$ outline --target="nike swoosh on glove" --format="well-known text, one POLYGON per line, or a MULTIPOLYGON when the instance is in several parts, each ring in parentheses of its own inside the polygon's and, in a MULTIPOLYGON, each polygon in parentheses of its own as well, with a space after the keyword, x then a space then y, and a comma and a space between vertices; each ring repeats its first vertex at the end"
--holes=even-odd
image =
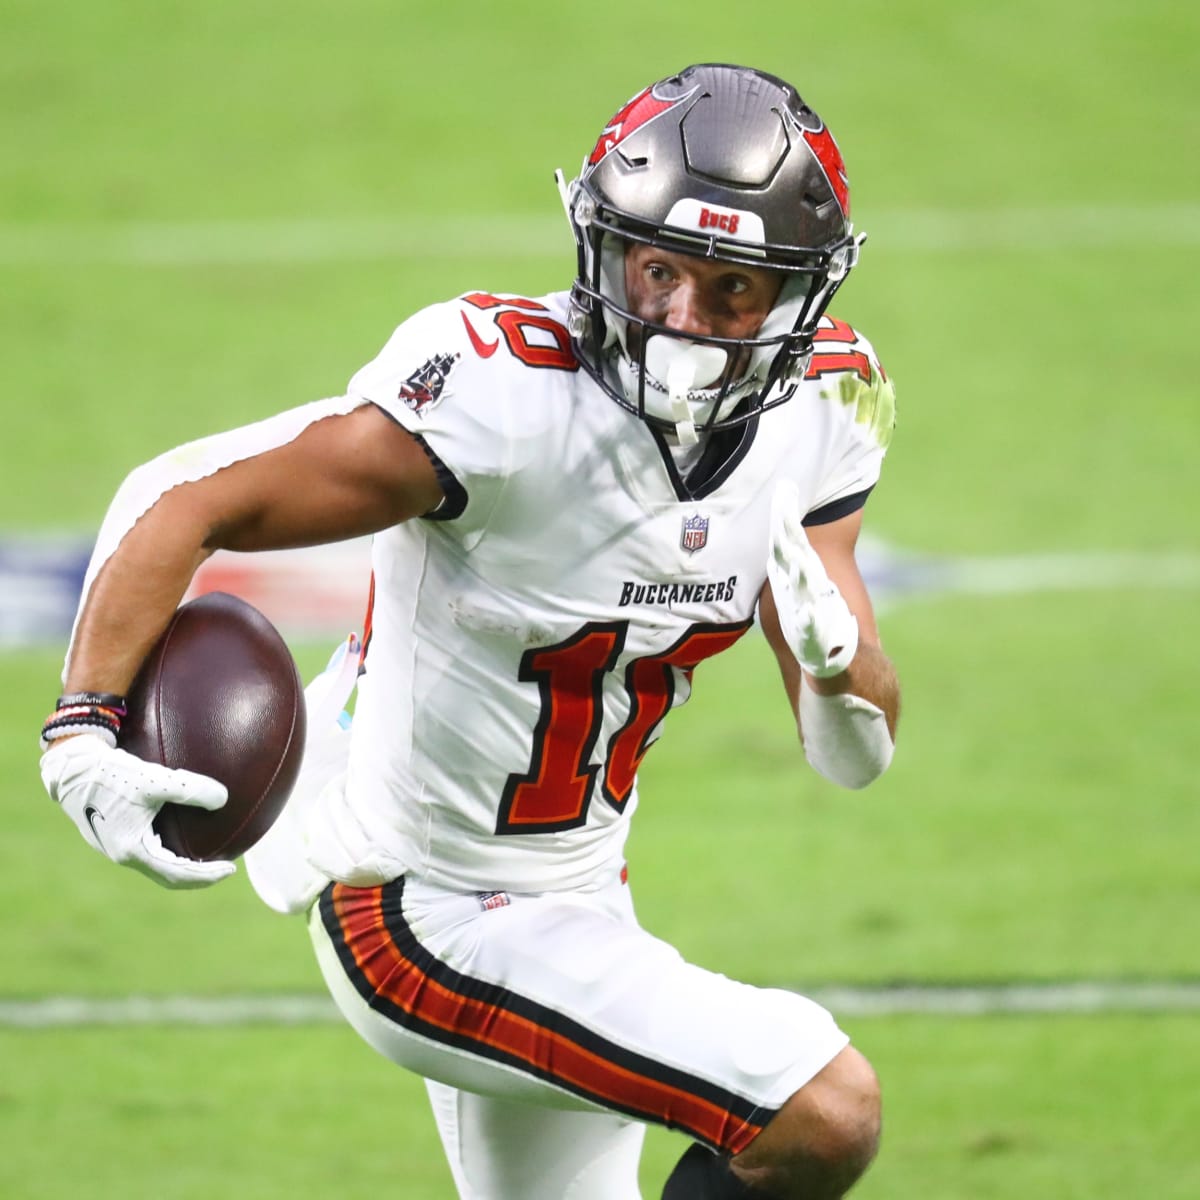
POLYGON ((235 863, 219 860, 202 862, 178 856, 164 847, 152 824, 159 810, 167 802, 196 806, 210 811, 220 808, 227 800, 227 788, 208 776, 153 764, 107 744, 101 737, 82 734, 55 741, 41 759, 40 770, 47 792, 71 818, 89 845, 116 863, 129 866, 168 888, 195 888, 215 883, 236 871, 235 863))
POLYGON ((802 524, 804 514, 797 485, 789 479, 778 483, 772 497, 768 575, 784 638, 803 669, 816 678, 825 678, 839 674, 848 667, 858 647, 858 623, 808 540, 802 524))

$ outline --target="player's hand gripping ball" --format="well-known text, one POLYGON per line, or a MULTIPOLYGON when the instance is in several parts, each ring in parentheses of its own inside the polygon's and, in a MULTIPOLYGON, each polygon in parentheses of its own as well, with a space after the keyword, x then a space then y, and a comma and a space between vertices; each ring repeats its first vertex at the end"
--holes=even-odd
POLYGON ((225 860, 199 861, 178 856, 164 847, 152 825, 160 808, 168 800, 212 810, 222 807, 228 797, 225 787, 212 778, 151 763, 115 747, 98 734, 82 733, 54 741, 41 759, 40 770, 47 791, 74 823, 88 845, 114 862, 131 868, 169 888, 207 887, 234 872, 235 864, 225 860))
POLYGON ((299 771, 305 736, 305 706, 299 678, 285 643, 261 613, 234 597, 213 593, 181 607, 151 651, 131 689, 117 748, 98 735, 82 733, 53 742, 41 759, 40 770, 46 789, 96 851, 171 888, 201 887, 214 883, 235 871, 231 861, 260 839, 281 811, 299 771))
POLYGON ((804 670, 814 677, 823 678, 839 674, 848 667, 858 648, 858 623, 805 534, 799 490, 792 481, 781 481, 773 492, 770 520, 770 548, 768 560, 768 576, 784 638, 804 670))
POLYGON ((212 777, 228 789, 228 802, 210 812, 193 804, 164 803, 153 822, 164 847, 188 859, 209 860, 237 858, 264 835, 282 810, 299 773, 305 739, 305 707, 302 684, 291 653, 273 625, 254 607, 231 595, 210 592, 180 607, 145 661, 127 696, 128 713, 119 734, 119 747, 147 761, 212 777))

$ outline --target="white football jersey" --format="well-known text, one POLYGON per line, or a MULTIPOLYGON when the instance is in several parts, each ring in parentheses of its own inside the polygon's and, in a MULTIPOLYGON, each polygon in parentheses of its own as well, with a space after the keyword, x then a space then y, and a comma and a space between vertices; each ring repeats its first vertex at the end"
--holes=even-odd
POLYGON ((825 318, 808 378, 791 400, 744 426, 728 462, 690 496, 661 437, 611 400, 577 364, 566 329, 566 293, 531 299, 473 294, 420 311, 398 329, 376 359, 353 376, 348 393, 372 402, 421 439, 442 474, 447 498, 436 513, 377 534, 373 548, 374 597, 365 674, 360 682, 345 801, 367 838, 389 860, 439 886, 475 891, 535 892, 602 885, 620 871, 629 819, 637 804, 637 769, 669 710, 689 698, 693 668, 738 640, 752 624, 766 569, 770 501, 775 480, 793 478, 819 521, 856 509, 877 479, 893 420, 892 390, 868 343, 847 325, 825 318))

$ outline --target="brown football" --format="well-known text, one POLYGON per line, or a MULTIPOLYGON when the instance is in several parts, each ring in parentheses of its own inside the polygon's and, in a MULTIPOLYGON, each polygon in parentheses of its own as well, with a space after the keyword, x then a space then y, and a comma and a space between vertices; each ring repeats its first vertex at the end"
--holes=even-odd
POLYGON ((166 847, 183 856, 201 860, 239 857, 263 836, 281 812, 300 770, 305 736, 305 708, 301 679, 285 642, 270 621, 253 606, 229 594, 215 592, 201 596, 181 606, 143 664, 127 696, 128 710, 119 738, 120 747, 147 760, 212 776, 228 787, 229 800, 216 812, 170 803, 164 805, 153 825, 166 847))

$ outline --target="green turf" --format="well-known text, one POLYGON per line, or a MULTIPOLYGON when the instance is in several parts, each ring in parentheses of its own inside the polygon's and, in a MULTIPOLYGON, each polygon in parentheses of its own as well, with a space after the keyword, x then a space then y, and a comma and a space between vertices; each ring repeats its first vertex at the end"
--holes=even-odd
MULTIPOLYGON (((1157 589, 1155 567, 1131 565, 1117 588, 913 597, 886 610, 880 623, 906 687, 900 753, 890 775, 864 794, 839 793, 803 771, 766 647, 752 639, 697 672, 695 697, 647 759, 629 856, 642 920, 701 962, 747 980, 802 984, 1196 977, 1195 679, 1200 345, 1200 161, 1193 151, 1200 9, 1172 2, 863 3, 826 10, 766 2, 607 6, 219 0, 206 6, 0 0, 0 358, 5 386, 0 531, 93 530, 124 472, 166 446, 338 390, 412 308, 472 287, 538 293, 566 283, 573 257, 549 173, 576 167, 609 113, 649 79, 693 60, 749 61, 797 80, 843 144, 868 249, 835 310, 864 327, 898 385, 900 426, 867 528, 895 545, 946 557, 1123 550, 1191 556, 1192 585, 1157 589), (289 262, 274 251, 316 220, 346 254, 301 239, 310 259, 289 262), (241 253, 203 257, 244 225, 241 253)), ((399 1194, 429 1200, 451 1195, 419 1086, 371 1055, 344 1029, 0 1031, 0 1196, 29 1199, 399 1194)), ((853 1020, 848 1027, 882 1073, 888 1114, 884 1156, 856 1195, 894 1199, 1194 1197, 1200 1189, 1190 1135, 1200 1053, 1194 1016, 853 1020)), ((258 905, 243 876, 206 894, 171 895, 91 854, 40 791, 33 741, 56 688, 59 648, 0 655, 0 790, 8 832, 0 890, 1 996, 317 992, 304 930, 258 905)), ((681 1144, 652 1132, 643 1187, 651 1200, 681 1144)), ((297 647, 309 673, 325 649, 297 647)))
MULTIPOLYGON (((0 1033, 0 1056, 23 1064, 22 1074, 6 1074, 0 1097, 6 1140, 0 1163, 0 1194, 31 1200, 83 1195, 98 1200, 154 1195, 166 1200, 203 1200, 214 1195, 249 1195, 259 1200, 295 1200, 296 1196, 400 1194, 407 1200, 447 1200, 453 1193, 418 1080, 397 1071, 341 1028, 184 1030, 158 1029, 0 1033)), ((1050 1196, 1071 1200, 1125 1200, 1129 1196, 1192 1200, 1200 1186, 1200 1167, 1191 1146, 1194 1113, 1176 1102, 1194 1086, 1189 1064, 1200 1054, 1198 1025, 1191 1017, 1062 1019, 912 1017, 859 1020, 851 1031, 883 1071, 889 1112, 883 1154, 876 1170, 854 1194, 866 1200, 990 1200, 1050 1196)), ((652 1198, 686 1142, 677 1135, 651 1130, 642 1172, 644 1195, 652 1198)))

